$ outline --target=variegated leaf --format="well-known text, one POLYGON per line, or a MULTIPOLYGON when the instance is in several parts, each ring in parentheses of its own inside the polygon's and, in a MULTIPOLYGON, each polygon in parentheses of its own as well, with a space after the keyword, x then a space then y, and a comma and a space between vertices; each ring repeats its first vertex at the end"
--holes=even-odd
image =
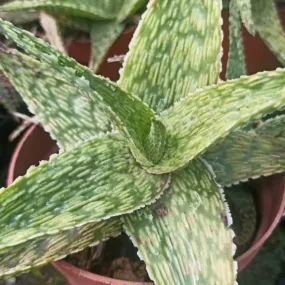
POLYGON ((0 6, 0 11, 8 12, 11 11, 20 11, 33 9, 34 10, 46 10, 57 13, 62 13, 73 16, 83 17, 95 20, 102 19, 115 19, 120 11, 122 6, 126 0, 67 0, 61 1, 63 0, 17 0, 4 5, 0 6))
POLYGON ((90 65, 90 69, 91 67, 95 73, 97 71, 105 56, 109 49, 125 27, 125 25, 117 23, 116 21, 112 21, 106 22, 101 21, 101 22, 97 21, 92 24, 91 29, 92 54, 92 59, 90 65))
POLYGON ((285 138, 285 115, 281 115, 271 119, 266 120, 266 121, 255 129, 256 134, 265 135, 282 138, 285 138))
POLYGON ((253 133, 234 132, 226 137, 224 140, 209 148, 203 157, 209 162, 215 172, 217 181, 224 186, 227 186, 238 183, 241 181, 246 181, 252 178, 257 178, 263 175, 266 176, 277 173, 285 172, 285 139, 279 139, 267 136, 260 136, 253 133))
POLYGON ((69 82, 61 75, 60 71, 53 69, 47 65, 35 60, 16 51, 7 54, 3 53, 0 54, 0 64, 11 81, 24 99, 31 111, 37 115, 43 125, 57 141, 61 148, 65 150, 72 148, 81 141, 85 141, 95 136, 96 134, 111 130, 108 119, 104 111, 103 104, 90 100, 86 92, 69 82))
POLYGON ((210 146, 218 140, 224 137, 231 131, 238 128, 248 122, 258 120, 261 116, 285 107, 285 70, 280 69, 275 71, 259 73, 251 76, 244 76, 239 79, 226 82, 213 86, 208 87, 189 96, 186 99, 182 100, 171 109, 162 113, 161 120, 166 127, 166 133, 168 134, 164 157, 158 164, 152 167, 148 167, 148 171, 155 173, 163 173, 172 171, 186 164, 196 156, 202 153, 210 146))
POLYGON ((254 23, 256 30, 271 50, 278 58, 285 66, 285 52, 284 48, 285 44, 285 33, 280 22, 277 11, 275 5, 275 1, 271 0, 252 0, 252 11, 253 15, 254 23))
POLYGON ((49 162, 41 162, 39 166, 30 168, 25 176, 16 179, 14 183, 7 188, 0 190, 0 252, 8 248, 25 242, 32 239, 50 235, 66 230, 75 228, 90 223, 107 219, 111 217, 130 212, 154 201, 163 191, 167 186, 169 177, 148 174, 137 164, 130 153, 125 141, 118 136, 109 135, 83 143, 69 151, 51 157, 49 162))
POLYGON ((235 279, 235 271, 233 259, 232 231, 224 224, 227 216, 227 211, 219 188, 204 163, 198 160, 193 160, 185 169, 178 171, 173 174, 171 185, 160 200, 156 203, 124 217, 125 227, 132 239, 139 249, 139 253, 146 263, 149 275, 154 280, 156 285, 226 284, 233 284, 235 279))
POLYGON ((0 250, 0 278, 20 274, 48 263, 61 259, 70 254, 84 249, 89 246, 93 246, 107 238, 116 236, 120 234, 122 230, 122 223, 119 218, 112 218, 106 221, 91 223, 85 225, 62 231, 33 238, 13 246, 4 248, 0 250))
MULTIPOLYGON (((231 1, 236 1, 237 5, 237 7, 239 10, 242 21, 249 33, 251 33, 253 36, 255 33, 255 29, 253 19, 251 3, 251 0, 233 0, 231 1)), ((270 1, 272 0, 268 0, 270 1)))
POLYGON ((180 98, 186 96, 189 92, 193 92, 197 89, 217 82, 220 69, 221 45, 221 0, 208 0, 204 1, 196 0, 191 1, 185 0, 157 0, 149 2, 147 12, 144 14, 130 45, 130 52, 127 54, 119 82, 122 89, 138 96, 156 111, 160 111, 167 108, 180 98))
MULTIPOLYGON (((49 65, 50 70, 57 70, 70 83, 84 91, 96 102, 99 101, 104 105, 113 122, 115 122, 120 131, 129 139, 129 144, 133 153, 138 161, 147 166, 152 165, 160 160, 164 152, 165 142, 165 128, 163 124, 155 118, 154 111, 145 104, 137 97, 130 94, 126 93, 114 83, 107 79, 96 75, 88 68, 79 64, 75 60, 65 56, 42 40, 37 38, 30 33, 17 28, 10 23, 0 19, 0 32, 30 54, 49 65)), ((2 53, 9 53, 2 48, 2 53)))
POLYGON ((229 53, 227 65, 227 79, 234 79, 246 74, 245 59, 244 51, 242 34, 241 29, 240 15, 237 2, 240 0, 231 0, 230 5, 230 14, 229 23, 230 23, 229 27, 230 35, 229 39, 230 43, 229 48, 229 53))

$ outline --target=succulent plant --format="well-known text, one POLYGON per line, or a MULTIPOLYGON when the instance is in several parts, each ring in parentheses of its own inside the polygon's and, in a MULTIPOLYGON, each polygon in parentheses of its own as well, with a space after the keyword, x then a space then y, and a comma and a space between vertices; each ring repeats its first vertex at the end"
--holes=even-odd
MULTIPOLYGON (((222 187, 260 176, 285 171, 285 139, 267 134, 266 129, 246 132, 244 128, 268 114, 285 108, 285 70, 260 73, 225 82, 219 82, 222 34, 220 1, 180 0, 152 0, 149 4, 133 38, 121 72, 120 80, 116 83, 94 74, 92 70, 78 63, 28 32, 17 28, 7 21, 0 20, 0 32, 25 52, 1 46, 0 57, 1 68, 22 96, 32 112, 36 114, 45 128, 58 142, 60 152, 28 170, 25 176, 17 178, 12 185, 0 191, 0 276, 5 277, 21 273, 58 259, 126 231, 138 249, 146 264, 149 275, 158 284, 234 284, 236 276, 236 268, 233 258, 234 249, 229 213, 222 194, 222 187)), ((267 122, 267 128, 283 128, 279 117, 267 122)), ((236 62, 240 62, 240 56, 234 57, 236 62)))

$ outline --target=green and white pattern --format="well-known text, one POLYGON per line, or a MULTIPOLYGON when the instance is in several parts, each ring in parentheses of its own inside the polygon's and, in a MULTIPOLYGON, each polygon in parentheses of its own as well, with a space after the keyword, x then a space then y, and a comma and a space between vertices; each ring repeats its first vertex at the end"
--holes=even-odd
MULTIPOLYGON (((99 76, 31 34, 15 27, 11 23, 0 20, 0 32, 28 54, 0 46, 0 65, 32 110, 61 146, 61 153, 31 169, 7 188, 0 190, 0 276, 14 275, 53 261, 119 234, 125 227, 138 248, 156 285, 234 284, 236 276, 232 232, 225 220, 230 219, 220 186, 216 184, 211 166, 222 186, 263 175, 284 171, 284 138, 274 138, 274 132, 267 131, 267 135, 259 135, 265 127, 247 133, 236 130, 255 121, 265 115, 285 107, 285 70, 262 73, 218 84, 222 42, 220 1, 152 0, 149 4, 131 43, 118 84, 99 76)), ((144 1, 118 1, 112 6, 109 1, 98 0, 94 6, 87 8, 85 1, 66 1, 16 1, 3 7, 12 11, 37 5, 43 9, 56 8, 69 16, 77 9, 86 18, 93 20, 104 19, 118 22, 143 5, 144 1)), ((108 34, 115 30, 116 26, 109 25, 108 34)))

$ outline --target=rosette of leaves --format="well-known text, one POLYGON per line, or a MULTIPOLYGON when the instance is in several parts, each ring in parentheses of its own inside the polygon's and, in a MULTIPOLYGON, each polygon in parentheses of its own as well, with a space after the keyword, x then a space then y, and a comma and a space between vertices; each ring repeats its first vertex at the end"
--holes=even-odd
POLYGON ((41 25, 45 32, 45 37, 48 41, 62 52, 66 54, 66 49, 64 39, 64 32, 67 28, 89 34, 92 42, 92 55, 90 61, 90 66, 96 73, 108 50, 119 35, 125 28, 129 21, 130 17, 145 7, 147 0, 64 0, 60 1, 56 0, 27 0, 21 1, 16 0, 5 3, 0 6, 0 17, 17 25, 24 24, 39 20, 41 25))
POLYGON ((17 178, 13 184, 0 192, 0 273, 2 277, 18 274, 59 259, 126 231, 138 248, 140 256, 146 263, 148 272, 155 284, 235 284, 236 267, 233 258, 234 249, 232 232, 226 222, 230 217, 222 195, 222 187, 252 178, 284 171, 285 167, 284 151, 285 139, 259 133, 242 131, 242 127, 255 122, 264 116, 285 107, 285 71, 281 69, 273 72, 266 72, 226 82, 219 82, 222 34, 221 25, 221 1, 156 0, 150 2, 132 41, 117 84, 95 74, 88 68, 81 65, 41 40, 5 21, 0 20, 0 32, 25 52, 1 47, 0 58, 1 68, 49 133, 56 139, 60 148, 59 154, 51 156, 49 161, 42 161, 38 167, 31 167, 23 177, 17 178))

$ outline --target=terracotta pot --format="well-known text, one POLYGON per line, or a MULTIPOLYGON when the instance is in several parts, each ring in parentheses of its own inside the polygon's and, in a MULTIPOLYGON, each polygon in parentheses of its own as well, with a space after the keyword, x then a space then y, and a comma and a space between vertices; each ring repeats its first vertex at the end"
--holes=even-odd
MULTIPOLYGON (((259 180, 259 206, 261 218, 260 226, 256 237, 251 248, 241 256, 237 258, 239 271, 246 267, 255 256, 263 244, 269 237, 281 218, 285 204, 285 180, 283 175, 277 175, 259 180)), ((56 152, 57 148, 55 143, 45 131, 40 126, 32 126, 24 135, 16 148, 11 161, 8 175, 7 184, 11 184, 17 176, 24 175, 29 166, 33 165, 37 165, 40 160, 48 159, 51 154, 56 152)), ((264 44, 258 37, 253 37, 243 30, 248 72, 250 74, 260 71, 267 70, 273 70, 281 65, 264 44)), ((151 283, 141 283, 117 280, 97 275, 80 269, 64 261, 58 261, 53 264, 60 272, 64 274, 69 281, 71 285, 124 285, 153 284, 151 283)), ((90 43, 87 41, 73 42, 69 47, 69 54, 83 64, 88 64, 90 53, 90 43)), ((127 53, 128 45, 134 31, 133 27, 122 34, 107 54, 106 58, 127 53)), ((119 77, 118 71, 121 65, 120 63, 108 63, 105 61, 100 68, 100 74, 116 81, 119 77)), ((222 78, 224 78, 227 59, 228 45, 228 12, 224 10, 223 15, 224 22, 223 27, 225 34, 223 44, 224 55, 223 56, 223 70, 221 74, 222 78)), ((285 10, 281 9, 280 14, 283 22, 285 23, 285 10)))

